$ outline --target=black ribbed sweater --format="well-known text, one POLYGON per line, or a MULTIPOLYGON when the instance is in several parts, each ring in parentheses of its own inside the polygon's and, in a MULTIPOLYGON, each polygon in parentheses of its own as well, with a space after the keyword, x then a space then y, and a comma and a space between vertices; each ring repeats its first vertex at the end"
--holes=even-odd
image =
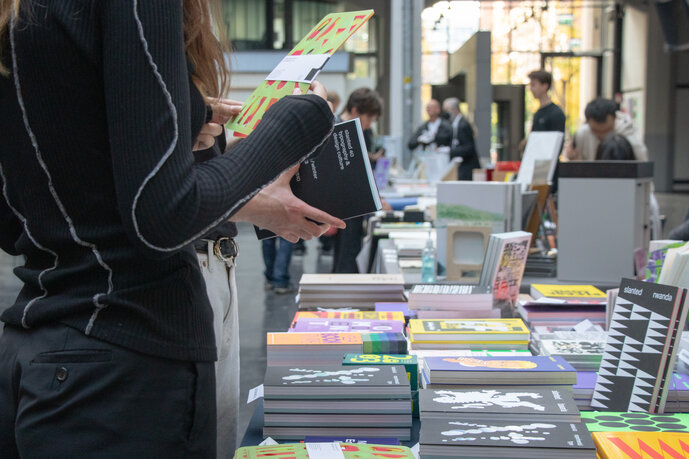
POLYGON ((29 19, 20 14, 19 22, 9 30, 7 46, 2 50, 3 63, 12 70, 8 78, 0 76, 0 184, 4 193, 0 203, 0 247, 9 253, 26 255, 26 264, 15 271, 25 284, 15 304, 1 316, 2 321, 23 327, 37 327, 43 323, 60 322, 103 340, 152 355, 183 360, 214 360, 215 356, 212 315, 195 253, 189 244, 235 212, 263 186, 316 150, 332 130, 332 115, 325 101, 315 96, 290 96, 275 104, 264 117, 256 131, 228 153, 196 165, 191 148, 205 118, 204 101, 191 82, 184 49, 182 0, 65 0, 23 0, 23 5, 33 8, 29 19))

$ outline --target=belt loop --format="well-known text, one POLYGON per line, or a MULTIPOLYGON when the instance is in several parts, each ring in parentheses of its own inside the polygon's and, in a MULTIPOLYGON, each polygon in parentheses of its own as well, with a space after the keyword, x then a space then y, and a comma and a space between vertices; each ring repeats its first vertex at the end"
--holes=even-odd
POLYGON ((209 272, 213 272, 214 270, 214 264, 212 261, 212 256, 214 256, 214 252, 215 242, 211 240, 207 240, 207 248, 208 268, 209 272))

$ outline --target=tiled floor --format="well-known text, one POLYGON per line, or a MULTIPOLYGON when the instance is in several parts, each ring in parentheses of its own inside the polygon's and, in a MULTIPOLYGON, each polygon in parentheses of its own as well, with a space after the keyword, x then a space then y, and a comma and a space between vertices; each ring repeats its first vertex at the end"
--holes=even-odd
MULTIPOLYGON (((263 286, 263 265, 260 244, 256 239, 252 228, 247 225, 241 227, 238 239, 240 250, 237 272, 240 300, 241 379, 241 415, 240 428, 242 432, 248 423, 253 407, 246 404, 247 394, 250 389, 262 383, 265 370, 266 358, 265 333, 286 330, 296 309, 293 295, 277 295, 271 292, 265 292, 263 286)), ((332 256, 318 256, 317 241, 309 241, 307 245, 307 252, 305 256, 293 257, 291 272, 293 279, 296 283, 303 272, 328 272, 332 262, 332 256)), ((657 194, 662 214, 666 216, 665 233, 683 220, 689 208, 689 194, 657 194)), ((13 300, 19 287, 19 282, 10 271, 19 261, 0 252, 0 311, 8 306, 13 300)))

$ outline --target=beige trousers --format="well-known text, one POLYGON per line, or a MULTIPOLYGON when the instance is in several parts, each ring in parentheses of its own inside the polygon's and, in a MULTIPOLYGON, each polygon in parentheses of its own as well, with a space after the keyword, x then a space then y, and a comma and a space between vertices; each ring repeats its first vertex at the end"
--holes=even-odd
POLYGON ((239 374, 240 368, 240 350, 238 320, 238 308, 237 287, 235 277, 235 260, 222 260, 213 253, 213 242, 208 242, 208 253, 198 253, 199 262, 206 284, 207 291, 214 315, 214 329, 218 354, 216 365, 217 440, 217 457, 221 459, 231 458, 238 444, 237 431, 239 404, 240 382, 239 374))

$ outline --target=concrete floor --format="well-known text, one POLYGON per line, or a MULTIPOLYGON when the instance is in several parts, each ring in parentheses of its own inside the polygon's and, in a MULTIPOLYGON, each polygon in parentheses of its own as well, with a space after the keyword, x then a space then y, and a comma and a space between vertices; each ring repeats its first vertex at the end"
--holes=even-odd
MULTIPOLYGON (((266 332, 283 331, 287 329, 296 309, 293 294, 279 295, 263 290, 263 264, 260 245, 251 226, 242 225, 238 239, 240 247, 237 272, 240 307, 241 375, 241 400, 240 431, 244 432, 253 411, 253 406, 246 404, 248 391, 263 382, 266 362, 266 332)), ((332 256, 318 256, 317 241, 308 241, 306 256, 293 257, 291 268, 292 279, 296 284, 303 272, 329 272, 332 262, 332 256)), ((689 208, 689 194, 657 194, 661 212, 666 217, 665 232, 682 222, 689 208)), ((20 286, 18 281, 11 272, 13 267, 19 263, 19 259, 10 257, 0 251, 0 311, 11 304, 20 286)))

